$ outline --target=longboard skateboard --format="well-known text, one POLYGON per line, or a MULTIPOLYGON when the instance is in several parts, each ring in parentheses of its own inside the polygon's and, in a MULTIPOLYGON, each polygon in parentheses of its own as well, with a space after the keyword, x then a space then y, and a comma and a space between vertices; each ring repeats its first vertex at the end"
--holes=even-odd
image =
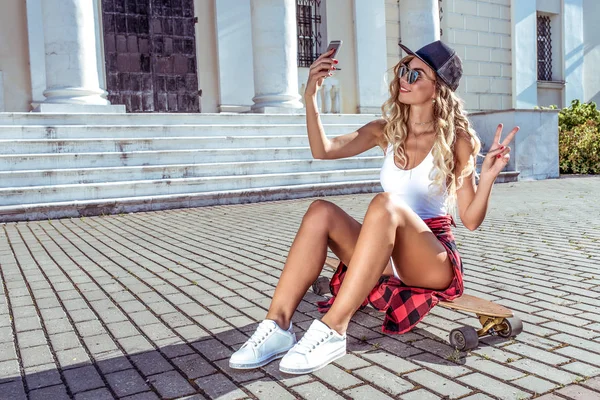
MULTIPOLYGON (((465 294, 452 301, 446 301, 442 300, 437 304, 445 308, 472 313, 476 315, 482 327, 478 330, 470 326, 464 326, 454 329, 450 332, 449 339, 450 344, 459 350, 464 351, 473 349, 477 347, 479 343, 479 338, 488 335, 497 335, 504 338, 508 338, 516 336, 522 332, 523 328, 522 322, 519 318, 514 316, 513 312, 509 309, 499 304, 480 298, 465 294)), ((313 283, 312 289, 315 293, 321 295, 329 292, 329 278, 321 276, 313 283)), ((327 256, 325 267, 331 270, 335 271, 339 264, 339 260, 327 256)))

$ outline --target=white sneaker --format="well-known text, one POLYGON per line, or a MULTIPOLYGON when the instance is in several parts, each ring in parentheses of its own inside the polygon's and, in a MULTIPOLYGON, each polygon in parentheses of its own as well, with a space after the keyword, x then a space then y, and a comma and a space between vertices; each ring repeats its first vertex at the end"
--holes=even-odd
POLYGON ((319 320, 315 320, 300 340, 283 358, 280 363, 280 371, 290 374, 303 374, 312 372, 324 367, 328 364, 337 359, 343 357, 346 353, 346 335, 341 335, 319 320))
POLYGON ((296 343, 296 338, 291 322, 289 329, 285 330, 279 327, 275 321, 271 320, 264 320, 258 326, 254 334, 243 344, 241 348, 230 357, 229 366, 235 369, 250 369, 259 367, 267 364, 273 360, 283 357, 289 349, 293 347, 296 343))

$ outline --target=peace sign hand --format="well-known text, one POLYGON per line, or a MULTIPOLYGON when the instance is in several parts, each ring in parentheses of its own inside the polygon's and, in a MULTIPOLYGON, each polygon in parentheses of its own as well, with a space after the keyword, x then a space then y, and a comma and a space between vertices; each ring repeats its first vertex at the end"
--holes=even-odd
POLYGON ((504 140, 501 143, 500 140, 503 128, 503 124, 499 124, 497 128, 493 142, 482 164, 480 177, 486 176, 492 180, 494 180, 506 166, 510 159, 510 147, 507 146, 512 140, 520 128, 518 126, 512 129, 504 140))

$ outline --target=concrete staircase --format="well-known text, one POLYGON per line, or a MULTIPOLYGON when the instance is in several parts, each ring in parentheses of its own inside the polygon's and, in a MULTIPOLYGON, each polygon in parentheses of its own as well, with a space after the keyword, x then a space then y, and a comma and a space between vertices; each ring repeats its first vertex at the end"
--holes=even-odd
MULTIPOLYGON (((201 114, 92 114, 74 114, 0 113, 0 222, 72 217, 209 205, 285 199, 321 195, 381 191, 378 179, 382 156, 377 148, 355 157, 341 160, 314 160, 311 155, 305 128, 305 117, 301 115, 201 114)), ((353 131, 376 117, 372 115, 331 115, 321 117, 329 137, 353 131)))
MULTIPOLYGON (((74 114, 0 113, 0 222, 97 215, 221 204, 230 204, 326 195, 374 192, 380 191, 379 172, 382 162, 381 150, 374 149, 355 157, 339 160, 314 160, 311 155, 306 132, 305 117, 301 115, 217 114, 74 114)), ((351 132, 377 117, 373 115, 350 115, 326 114, 321 117, 326 133, 331 137, 351 132)), ((504 172, 497 182, 517 181, 518 172, 504 172)))

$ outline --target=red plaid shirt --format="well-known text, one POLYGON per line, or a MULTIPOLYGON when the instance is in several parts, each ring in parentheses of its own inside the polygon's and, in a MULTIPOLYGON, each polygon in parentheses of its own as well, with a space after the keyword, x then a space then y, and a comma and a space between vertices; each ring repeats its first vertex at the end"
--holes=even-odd
MULTIPOLYGON (((405 286, 399 279, 393 276, 382 276, 379 281, 362 304, 361 309, 370 304, 376 309, 386 313, 382 327, 383 332, 391 334, 401 334, 409 331, 438 303, 440 299, 449 300, 455 299, 463 294, 462 264, 451 229, 451 225, 456 226, 452 217, 448 215, 423 220, 428 226, 445 248, 449 256, 454 269, 454 277, 449 287, 443 291, 405 286)), ((330 289, 333 296, 327 301, 322 301, 317 303, 319 311, 323 313, 327 312, 333 303, 340 288, 348 267, 341 262, 338 267, 330 282, 330 289)))

